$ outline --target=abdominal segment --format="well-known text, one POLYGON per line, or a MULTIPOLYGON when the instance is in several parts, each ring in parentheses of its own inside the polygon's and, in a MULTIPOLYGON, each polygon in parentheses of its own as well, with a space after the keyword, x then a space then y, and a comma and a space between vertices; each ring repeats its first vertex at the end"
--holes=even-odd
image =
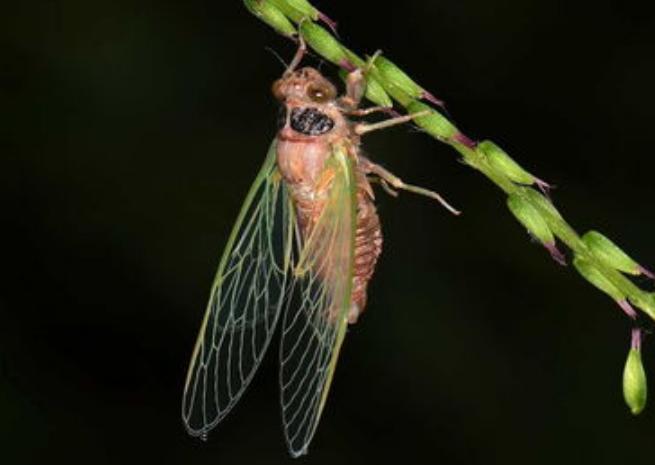
MULTIPOLYGON (((320 148, 316 147, 306 151, 300 148, 307 143, 291 143, 287 142, 278 146, 278 166, 290 189, 301 231, 304 243, 306 244, 326 207, 334 175, 330 168, 324 165, 322 170, 316 170, 318 159, 326 159, 328 155, 322 156, 320 148)), ((357 184, 356 199, 356 215, 354 257, 354 264, 352 272, 351 306, 348 312, 348 323, 355 323, 358 317, 364 310, 367 300, 367 287, 375 269, 377 261, 382 249, 382 234, 370 184, 364 173, 356 171, 355 176, 357 184)), ((325 257, 318 257, 323 265, 317 272, 322 279, 333 279, 330 261, 338 257, 325 257)), ((329 311, 337 313, 337 308, 329 311)))
POLYGON ((374 204, 370 185, 364 174, 360 174, 358 178, 357 203, 357 220, 355 242, 352 300, 353 308, 349 317, 349 322, 354 323, 359 315, 363 312, 367 301, 367 286, 374 272, 377 261, 382 250, 383 241, 379 217, 374 204))

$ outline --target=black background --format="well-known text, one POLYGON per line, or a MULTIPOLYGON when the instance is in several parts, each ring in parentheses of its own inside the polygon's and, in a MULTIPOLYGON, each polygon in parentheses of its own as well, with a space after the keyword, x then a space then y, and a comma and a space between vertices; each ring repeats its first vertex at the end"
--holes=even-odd
MULTIPOLYGON (((267 47, 289 60, 295 47, 249 14, 238 0, 17 2, 3 6, 0 61, 2 269, 0 304, 0 462, 10 464, 191 464, 288 463, 280 424, 275 353, 268 357, 240 405, 205 443, 186 436, 179 413, 182 382, 213 273, 234 217, 274 135, 276 108, 268 88, 283 68, 267 47)), ((621 376, 631 326, 611 300, 584 282, 572 269, 557 266, 507 212, 501 192, 480 175, 457 162, 455 151, 406 126, 370 135, 364 143, 368 154, 409 181, 437 189, 465 213, 457 219, 426 199, 405 194, 396 199, 378 194, 387 247, 372 285, 367 314, 350 330, 324 417, 304 463, 576 464, 653 463, 654 409, 632 419, 621 397, 621 376)), ((341 38, 354 50, 369 54, 379 48, 444 101, 461 129, 474 138, 491 138, 537 175, 558 185, 553 199, 580 232, 598 227, 647 264, 654 264, 652 109, 655 105, 654 15, 635 1, 570 2, 547 0, 407 0, 390 7, 377 0, 322 1, 316 5, 339 21, 341 38)), ((647 340, 644 357, 651 372, 655 352, 647 340)))

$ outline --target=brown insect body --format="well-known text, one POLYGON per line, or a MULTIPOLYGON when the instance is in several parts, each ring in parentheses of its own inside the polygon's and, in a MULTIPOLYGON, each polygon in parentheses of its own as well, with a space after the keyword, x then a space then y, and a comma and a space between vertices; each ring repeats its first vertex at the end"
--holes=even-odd
POLYGON ((344 98, 337 100, 335 87, 315 69, 307 67, 288 73, 273 85, 274 96, 283 103, 285 112, 277 138, 277 162, 279 170, 289 187, 303 235, 307 239, 325 207, 334 174, 326 164, 335 146, 342 147, 353 160, 357 185, 356 194, 357 207, 352 296, 352 303, 348 318, 349 323, 355 323, 365 307, 367 298, 367 287, 382 249, 382 236, 379 218, 374 203, 374 196, 367 174, 368 161, 360 154, 360 138, 354 129, 354 125, 345 117, 344 98))

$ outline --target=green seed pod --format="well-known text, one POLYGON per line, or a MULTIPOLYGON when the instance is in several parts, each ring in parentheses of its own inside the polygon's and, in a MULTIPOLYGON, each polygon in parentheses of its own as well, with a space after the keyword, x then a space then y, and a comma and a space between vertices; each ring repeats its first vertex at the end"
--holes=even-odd
POLYGON ((600 233, 595 231, 588 231, 582 238, 583 242, 587 245, 593 254, 602 262, 608 266, 628 274, 635 275, 641 274, 641 267, 621 249, 609 239, 600 233))
POLYGON ((403 71, 397 66, 383 56, 380 56, 375 59, 374 65, 389 84, 398 87, 412 98, 417 99, 424 97, 424 89, 417 84, 403 71))
POLYGON ((524 198, 517 194, 509 194, 507 201, 508 207, 521 224, 536 238, 545 245, 550 244, 554 244, 555 240, 553 234, 545 220, 534 206, 524 198))
POLYGON ((522 192, 530 202, 534 205, 546 211, 550 214, 557 218, 562 218, 560 213, 554 206, 551 201, 542 194, 531 188, 523 188, 522 192))
POLYGON ((345 63, 350 63, 346 52, 337 39, 324 28, 310 21, 305 21, 300 24, 300 33, 310 47, 314 49, 317 53, 338 66, 344 66, 345 63))
POLYGON ((490 165, 495 169, 506 176, 513 181, 520 184, 532 185, 535 181, 534 177, 517 163, 503 150, 491 141, 484 141, 478 144, 477 148, 485 154, 490 165))
POLYGON ((378 81, 371 77, 367 77, 367 86, 365 95, 367 99, 379 106, 392 107, 393 103, 391 99, 382 86, 378 81))
POLYGON ((647 399, 647 385, 646 376, 641 357, 641 331, 638 329, 633 329, 632 334, 631 347, 628 354, 623 373, 623 393, 625 401, 633 415, 637 415, 644 409, 647 399))
POLYGON ((574 266, 585 279, 597 288, 611 297, 618 302, 622 302, 626 300, 626 296, 617 288, 615 287, 613 283, 604 276, 601 271, 588 261, 580 257, 576 256, 573 261, 574 266))
POLYGON ((317 20, 319 16, 318 10, 317 10, 305 0, 268 0, 273 4, 281 11, 291 19, 296 22, 298 22, 306 18, 313 20, 317 20))
POLYGON ((458 129, 446 118, 428 105, 415 100, 406 106, 409 113, 417 113, 429 110, 430 114, 413 119, 417 124, 433 136, 439 139, 448 141, 454 136, 459 133, 458 129))
MULTIPOLYGON (((371 76, 366 76, 366 83, 365 98, 379 106, 389 107, 389 108, 393 107, 393 102, 380 83, 371 76)), ((342 69, 339 72, 340 77, 345 81, 348 72, 342 69)))
POLYGON ((244 0, 244 4, 249 11, 266 23, 272 27, 278 32, 284 36, 291 37, 296 34, 296 29, 283 13, 268 0, 244 0))

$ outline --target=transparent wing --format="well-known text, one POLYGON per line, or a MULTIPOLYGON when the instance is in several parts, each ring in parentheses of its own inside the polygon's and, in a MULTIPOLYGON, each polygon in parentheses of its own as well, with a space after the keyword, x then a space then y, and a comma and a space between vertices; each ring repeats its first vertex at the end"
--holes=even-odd
POLYGON ((300 252, 295 264, 290 303, 284 314, 280 355, 281 363, 280 370, 281 398, 284 428, 290 453, 295 457, 305 454, 315 431, 323 409, 347 326, 347 317, 351 302, 355 215, 355 185, 351 163, 345 152, 337 149, 333 153, 325 168, 323 179, 329 183, 329 193, 321 215, 304 242, 298 238, 300 252))
POLYGON ((247 196, 233 229, 220 262, 212 287, 208 304, 191 360, 185 384, 182 406, 182 417, 188 431, 195 436, 205 436, 232 408, 245 390, 261 360, 274 332, 284 299, 290 267, 294 226, 293 209, 284 184, 281 180, 275 165, 275 144, 273 142, 264 163, 247 196))

